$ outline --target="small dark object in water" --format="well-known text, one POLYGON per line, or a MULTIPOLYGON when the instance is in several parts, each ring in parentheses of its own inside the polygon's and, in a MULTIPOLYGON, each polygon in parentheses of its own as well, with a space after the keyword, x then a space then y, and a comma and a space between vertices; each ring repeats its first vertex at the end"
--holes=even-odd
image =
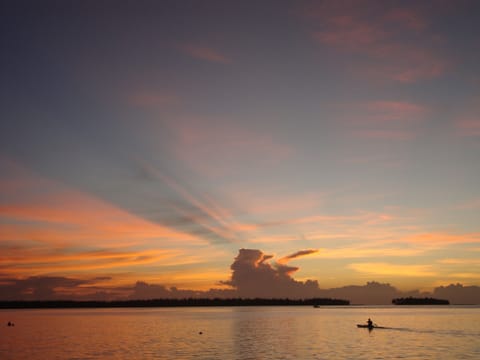
POLYGON ((370 326, 367 324, 357 324, 357 327, 360 328, 368 328, 369 330, 376 329, 389 329, 386 327, 374 325, 370 326))
POLYGON ((14 323, 9 321, 7 324, 7 326, 11 327, 15 326, 14 323))
POLYGON ((204 333, 201 331, 198 333, 201 335, 204 333))

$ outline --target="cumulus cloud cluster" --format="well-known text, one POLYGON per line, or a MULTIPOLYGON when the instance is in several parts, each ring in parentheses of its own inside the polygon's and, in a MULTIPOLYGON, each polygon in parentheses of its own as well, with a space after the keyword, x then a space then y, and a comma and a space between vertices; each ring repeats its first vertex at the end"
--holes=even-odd
POLYGON ((262 251, 254 249, 240 249, 239 253, 231 267, 232 272, 231 279, 222 283, 232 286, 240 297, 291 298, 305 298, 318 296, 320 289, 316 280, 308 280, 305 282, 298 281, 292 278, 291 274, 298 270, 298 268, 287 265, 286 261, 290 259, 315 252, 314 250, 301 251, 283 258, 283 261, 272 264, 268 262, 273 256, 264 254, 262 251))

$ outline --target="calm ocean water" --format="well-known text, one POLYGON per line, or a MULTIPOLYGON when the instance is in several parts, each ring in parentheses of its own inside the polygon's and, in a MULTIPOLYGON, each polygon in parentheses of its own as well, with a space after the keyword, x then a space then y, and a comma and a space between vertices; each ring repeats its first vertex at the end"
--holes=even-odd
POLYGON ((0 310, 0 359, 244 359, 480 359, 480 307, 443 307, 327 307, 316 309, 312 307, 251 307, 104 309, 35 310, 0 310), (368 317, 390 329, 358 329, 356 323, 365 322, 368 317), (13 321, 16 327, 6 327, 7 321, 13 321))

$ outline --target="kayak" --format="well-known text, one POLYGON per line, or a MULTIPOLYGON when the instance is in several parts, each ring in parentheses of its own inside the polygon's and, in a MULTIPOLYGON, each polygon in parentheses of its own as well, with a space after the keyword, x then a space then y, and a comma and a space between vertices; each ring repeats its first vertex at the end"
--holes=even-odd
POLYGON ((370 326, 366 324, 357 324, 357 327, 360 328, 366 328, 370 329, 370 330, 375 328, 376 329, 386 329, 386 327, 378 326, 370 326))

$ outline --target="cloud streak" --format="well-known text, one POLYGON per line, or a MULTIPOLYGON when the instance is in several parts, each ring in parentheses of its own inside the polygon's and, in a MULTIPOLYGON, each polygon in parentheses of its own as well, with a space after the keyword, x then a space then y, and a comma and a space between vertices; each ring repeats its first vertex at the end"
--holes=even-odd
POLYGON ((312 9, 307 16, 317 29, 312 32, 312 38, 321 45, 329 47, 348 54, 356 54, 366 57, 365 61, 359 59, 355 65, 357 72, 371 78, 377 78, 407 84, 422 80, 435 78, 444 75, 449 65, 447 60, 436 52, 432 44, 436 43, 436 35, 430 30, 428 21, 419 9, 409 8, 391 8, 374 6, 370 3, 360 2, 338 2, 334 4, 323 2, 312 9))
POLYGON ((147 250, 142 251, 126 249, 122 251, 106 250, 80 251, 70 248, 60 250, 50 249, 33 249, 16 247, 18 248, 4 248, 4 255, 0 255, 0 272, 13 276, 26 276, 34 274, 43 274, 88 273, 108 270, 117 272, 122 271, 131 271, 136 267, 151 264, 165 264, 169 262, 174 262, 179 253, 173 251, 147 250))
POLYGON ((158 219, 158 221, 167 225, 172 226, 192 235, 199 235, 204 237, 213 243, 231 243, 238 240, 237 233, 235 232, 236 224, 231 214, 207 195, 202 196, 195 194, 179 182, 168 176, 154 166, 145 162, 139 163, 150 178, 158 181, 167 186, 169 195, 175 200, 169 202, 170 209, 176 214, 174 218, 163 217, 158 219))
POLYGON ((286 256, 280 259, 279 262, 282 263, 288 262, 290 260, 308 255, 317 253, 320 250, 314 249, 308 249, 306 250, 301 250, 294 253, 286 256))
POLYGON ((209 62, 211 63, 228 64, 233 61, 228 57, 217 50, 213 48, 205 46, 190 43, 188 44, 181 44, 177 47, 185 54, 193 58, 209 62))
POLYGON ((455 125, 457 132, 460 136, 467 137, 480 137, 480 118, 470 117, 472 118, 462 118, 458 119, 455 121, 455 125))
POLYGON ((420 132, 420 127, 428 117, 430 113, 430 109, 426 106, 411 102, 390 100, 377 100, 362 103, 347 105, 345 114, 343 115, 346 128, 354 137, 367 139, 390 140, 394 140, 405 141, 414 139, 420 132))
POLYGON ((195 171, 198 175, 209 178, 223 177, 237 173, 239 164, 249 162, 252 168, 260 169, 267 166, 274 167, 293 157, 295 153, 294 148, 285 143, 280 141, 270 134, 265 132, 256 131, 245 126, 240 126, 242 119, 229 119, 197 117, 183 118, 168 124, 176 140, 172 150, 177 159, 195 171))
POLYGON ((158 107, 162 108, 166 106, 178 104, 180 100, 179 96, 173 93, 164 91, 144 90, 138 90, 131 93, 127 95, 127 102, 133 106, 144 107, 151 107, 155 108, 158 107))
POLYGON ((381 262, 367 262, 363 263, 355 263, 349 264, 349 268, 353 269, 355 271, 363 273, 372 274, 370 275, 397 277, 395 276, 410 277, 432 277, 438 275, 437 273, 433 271, 430 265, 404 265, 392 264, 381 262))

